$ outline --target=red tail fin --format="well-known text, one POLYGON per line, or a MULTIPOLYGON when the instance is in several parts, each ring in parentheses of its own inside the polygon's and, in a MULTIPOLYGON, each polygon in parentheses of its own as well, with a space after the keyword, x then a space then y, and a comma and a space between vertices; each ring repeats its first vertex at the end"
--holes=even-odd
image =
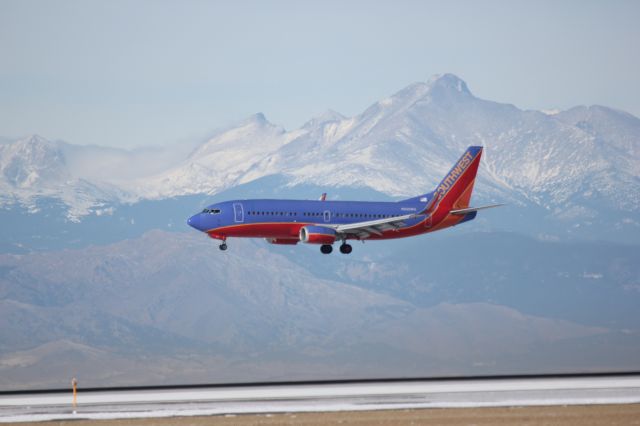
POLYGON ((442 207, 449 211, 453 209, 460 209, 468 207, 473 189, 474 184, 482 153, 483 147, 477 146, 471 146, 465 152, 454 166, 440 183, 434 193, 434 198, 439 199, 438 208, 442 207))

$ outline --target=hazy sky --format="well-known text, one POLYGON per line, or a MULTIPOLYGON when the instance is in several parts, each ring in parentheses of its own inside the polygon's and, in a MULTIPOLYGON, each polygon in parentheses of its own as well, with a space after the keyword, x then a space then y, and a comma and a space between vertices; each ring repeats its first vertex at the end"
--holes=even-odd
POLYGON ((329 107, 350 116, 413 82, 427 80, 432 74, 450 72, 464 79, 475 96, 514 104, 525 109, 567 108, 579 104, 602 104, 640 115, 640 2, 636 1, 326 1, 62 1, 0 1, 0 136, 17 137, 33 133, 78 144, 96 144, 129 147, 201 139, 213 130, 241 120, 254 112, 263 112, 269 120, 292 130, 329 107))

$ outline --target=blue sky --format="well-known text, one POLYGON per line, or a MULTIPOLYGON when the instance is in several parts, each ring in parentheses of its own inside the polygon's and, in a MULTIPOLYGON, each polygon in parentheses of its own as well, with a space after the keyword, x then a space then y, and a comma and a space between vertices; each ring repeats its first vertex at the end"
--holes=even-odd
POLYGON ((602 104, 640 115, 640 57, 637 44, 640 39, 640 2, 628 1, 436 1, 272 1, 268 2, 162 1, 5 1, 0 1, 0 136, 18 137, 33 133, 74 143, 131 147, 198 140, 215 130, 260 111, 271 121, 292 130, 330 107, 346 115, 357 114, 372 103, 416 81, 426 81, 432 74, 450 72, 462 77, 475 95, 529 109, 567 108, 579 104, 602 104))

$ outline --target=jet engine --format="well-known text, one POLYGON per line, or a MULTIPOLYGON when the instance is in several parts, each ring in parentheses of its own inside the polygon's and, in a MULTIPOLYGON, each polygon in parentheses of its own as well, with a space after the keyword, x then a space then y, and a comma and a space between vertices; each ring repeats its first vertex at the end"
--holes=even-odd
POLYGON ((333 244, 336 239, 336 233, 334 229, 329 228, 321 226, 305 226, 300 229, 299 236, 299 240, 304 243, 313 244, 333 244))

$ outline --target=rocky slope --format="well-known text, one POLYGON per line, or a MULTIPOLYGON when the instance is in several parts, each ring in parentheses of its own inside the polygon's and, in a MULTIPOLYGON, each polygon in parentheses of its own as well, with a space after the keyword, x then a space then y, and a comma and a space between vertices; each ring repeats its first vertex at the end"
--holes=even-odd
MULTIPOLYGON (((542 302, 549 296, 544 275, 531 285, 514 285, 507 267, 502 275, 486 276, 481 270, 473 281, 466 276, 434 274, 434 267, 445 267, 443 260, 427 255, 422 262, 425 275, 415 274, 405 252, 391 253, 384 261, 358 260, 336 264, 333 272, 322 262, 310 266, 305 260, 305 248, 295 262, 286 255, 287 248, 275 252, 249 240, 234 242, 234 248, 223 256, 203 236, 153 231, 140 238, 78 250, 0 256, 0 384, 4 388, 22 385, 65 383, 77 370, 82 372, 84 385, 210 381, 348 377, 547 372, 607 367, 636 368, 640 348, 635 311, 619 310, 618 321, 611 322, 608 307, 586 319, 570 309, 558 315, 557 306, 583 306, 606 298, 614 306, 624 299, 636 300, 637 289, 628 287, 637 277, 637 268, 618 261, 618 276, 599 281, 595 274, 610 272, 593 269, 578 282, 557 282, 553 304, 542 302), (526 298, 536 303, 517 306, 522 299, 512 295, 528 287, 526 298), (383 274, 390 266, 396 269, 392 277, 383 274), (603 340, 609 351, 602 354, 603 340)), ((571 276, 585 265, 557 267, 571 276)))

